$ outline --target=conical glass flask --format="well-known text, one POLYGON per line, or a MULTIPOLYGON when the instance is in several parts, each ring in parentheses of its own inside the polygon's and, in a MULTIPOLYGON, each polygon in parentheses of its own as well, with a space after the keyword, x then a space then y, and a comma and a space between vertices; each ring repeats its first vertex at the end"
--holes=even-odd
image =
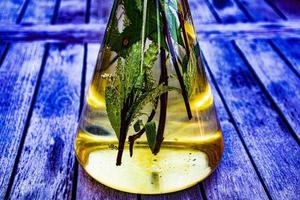
POLYGON ((101 183, 119 190, 133 193, 150 194, 166 193, 181 190, 194 185, 208 176, 215 169, 221 158, 223 151, 223 139, 218 120, 216 114, 211 89, 206 77, 187 0, 115 0, 106 30, 94 73, 86 98, 86 102, 82 113, 75 143, 75 150, 79 162, 87 173, 101 183))

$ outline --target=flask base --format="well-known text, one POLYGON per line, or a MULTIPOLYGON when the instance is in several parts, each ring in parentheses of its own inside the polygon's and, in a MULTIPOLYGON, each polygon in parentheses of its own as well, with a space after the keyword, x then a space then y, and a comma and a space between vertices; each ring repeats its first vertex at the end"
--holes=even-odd
POLYGON ((152 154, 147 143, 142 141, 135 144, 133 156, 130 157, 127 145, 124 150, 121 166, 116 166, 117 146, 117 141, 106 138, 102 138, 98 136, 93 136, 80 131, 75 143, 75 148, 78 160, 86 172, 97 181, 111 188, 130 193, 147 194, 158 194, 174 192, 185 189, 194 185, 206 178, 216 167, 220 160, 223 149, 223 143, 221 133, 209 137, 205 140, 196 142, 190 142, 164 141, 159 153, 155 155, 152 154))

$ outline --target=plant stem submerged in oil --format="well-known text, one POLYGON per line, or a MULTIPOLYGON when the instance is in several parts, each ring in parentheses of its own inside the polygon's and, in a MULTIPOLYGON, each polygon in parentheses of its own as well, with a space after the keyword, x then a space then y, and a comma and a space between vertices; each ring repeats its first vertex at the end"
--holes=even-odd
MULTIPOLYGON (((196 95, 197 98, 190 102, 194 117, 191 121, 187 119, 184 104, 179 93, 171 93, 169 99, 167 118, 164 139, 160 150, 157 155, 153 155, 148 145, 145 134, 135 143, 133 157, 129 155, 128 144, 125 145, 123 157, 121 166, 116 166, 115 161, 118 148, 118 140, 111 127, 106 114, 104 105, 100 94, 91 94, 93 85, 90 86, 84 118, 81 123, 75 143, 75 149, 79 161, 88 174, 98 181, 106 185, 119 190, 136 193, 158 194, 180 190, 191 186, 204 179, 215 169, 221 158, 223 150, 223 142, 222 135, 217 122, 211 92, 209 86, 205 93, 196 95)), ((135 133, 131 128, 129 134, 135 133)))

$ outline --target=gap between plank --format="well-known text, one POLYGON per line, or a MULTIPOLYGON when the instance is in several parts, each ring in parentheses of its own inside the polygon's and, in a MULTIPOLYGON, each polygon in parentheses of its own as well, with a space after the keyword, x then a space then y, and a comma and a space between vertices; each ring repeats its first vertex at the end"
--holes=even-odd
POLYGON ((205 0, 205 2, 211 12, 215 18, 218 23, 223 23, 222 20, 213 7, 209 1, 210 0, 205 0))
MULTIPOLYGON (((84 50, 83 63, 81 81, 80 101, 80 105, 78 115, 78 122, 79 122, 82 110, 84 105, 85 97, 85 86, 87 66, 87 57, 88 51, 87 44, 84 44, 84 50)), ((78 170, 79 164, 75 155, 74 172, 73 176, 72 195, 72 200, 76 200, 77 191, 78 179, 78 170)), ((77 134, 78 133, 76 133, 75 138, 77 134)))
MULTIPOLYGON (((280 57, 294 73, 299 77, 300 77, 300 75, 294 67, 288 60, 281 51, 273 42, 272 40, 268 39, 268 42, 272 48, 280 57)), ((252 17, 248 11, 240 1, 241 0, 235 0, 235 1, 240 9, 249 20, 249 21, 254 22, 256 22, 253 17, 252 17)), ((285 16, 282 16, 275 11, 273 7, 268 4, 281 19, 286 20, 285 16)))
POLYGON ((274 10, 276 14, 282 18, 283 20, 287 20, 287 18, 280 10, 274 3, 269 0, 265 0, 266 3, 274 10))
MULTIPOLYGON (((202 53, 203 61, 214 85, 220 97, 226 111, 229 117, 229 119, 233 125, 235 130, 236 131, 244 149, 257 175, 259 180, 262 185, 267 196, 270 200, 272 199, 270 194, 266 186, 258 169, 251 155, 245 142, 234 118, 230 111, 230 110, 220 89, 215 78, 214 77, 212 71, 211 71, 207 62, 203 54, 202 53)), ((216 19, 219 23, 223 23, 220 17, 215 10, 208 0, 205 0, 208 5, 209 8, 214 15, 216 19)), ((203 186, 203 190, 205 193, 205 190, 203 186)))
POLYGON ((203 182, 199 183, 199 184, 201 195, 203 200, 207 200, 207 196, 203 185, 203 182))
POLYGON ((246 57, 242 51, 238 46, 235 41, 231 41, 232 44, 235 49, 238 53, 241 58, 254 77, 256 81, 259 85, 262 90, 267 97, 271 104, 279 115, 289 132, 295 140, 296 141, 298 145, 300 145, 300 141, 297 135, 288 122, 281 110, 277 105, 268 91, 259 78, 257 74, 248 61, 246 57))
POLYGON ((18 168, 19 160, 20 159, 24 144, 27 134, 31 119, 33 111, 37 96, 39 88, 44 71, 46 63, 49 53, 49 44, 46 44, 45 47, 44 54, 42 60, 41 67, 39 72, 38 77, 34 90, 33 97, 31 101, 29 111, 26 120, 20 143, 15 160, 15 162, 13 166, 13 168, 9 181, 6 193, 4 199, 9 199, 9 197, 14 181, 15 176, 14 176, 16 173, 18 168))
MULTIPOLYGON (((23 4, 20 12, 15 22, 16 24, 20 24, 21 21, 23 17, 28 6, 30 0, 25 0, 23 4)), ((5 58, 10 47, 10 46, 9 42, 8 44, 5 44, 5 45, 4 49, 5 48, 2 54, 1 56, 0 54, 0 68, 5 58)))
POLYGON ((217 91, 220 97, 226 111, 229 117, 230 122, 231 122, 234 127, 235 131, 236 131, 244 149, 245 149, 247 155, 263 187, 265 192, 269 199, 272 199, 270 194, 266 186, 258 169, 251 155, 245 142, 234 118, 230 111, 230 110, 221 91, 213 74, 209 67, 209 66, 203 54, 203 60, 205 64, 207 70, 211 78, 213 84, 214 84, 217 91))
POLYGON ((286 57, 281 51, 273 42, 273 41, 269 39, 268 42, 272 48, 279 56, 286 64, 291 70, 291 72, 292 70, 297 77, 298 75, 298 78, 300 78, 300 74, 298 72, 286 57))
MULTIPOLYGON (((84 47, 83 64, 82 71, 81 76, 82 74, 81 81, 80 101, 80 103, 78 115, 78 122, 79 122, 84 105, 85 97, 85 91, 86 83, 85 85, 86 80, 87 62, 87 58, 88 52, 87 43, 84 43, 84 47)), ((75 157, 73 178, 72 193, 72 200, 76 200, 77 199, 77 195, 78 177, 78 172, 79 164, 77 160, 76 155, 75 157)), ((91 10, 90 12, 91 6, 91 0, 87 0, 86 3, 85 18, 85 22, 86 24, 90 22, 90 16, 91 10)), ((78 133, 76 133, 75 138, 77 134, 78 133)))

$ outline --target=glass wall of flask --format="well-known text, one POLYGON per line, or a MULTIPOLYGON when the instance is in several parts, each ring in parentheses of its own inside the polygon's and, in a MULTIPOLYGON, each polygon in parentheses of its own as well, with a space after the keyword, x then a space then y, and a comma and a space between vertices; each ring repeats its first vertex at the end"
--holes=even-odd
POLYGON ((184 189, 194 185, 201 181, 211 174, 220 161, 223 151, 223 139, 215 109, 211 88, 207 80, 187 0, 115 0, 98 57, 94 73, 86 97, 86 101, 79 124, 75 145, 76 156, 85 171, 97 181, 112 188, 131 193, 150 194, 156 194, 172 192, 184 189))

